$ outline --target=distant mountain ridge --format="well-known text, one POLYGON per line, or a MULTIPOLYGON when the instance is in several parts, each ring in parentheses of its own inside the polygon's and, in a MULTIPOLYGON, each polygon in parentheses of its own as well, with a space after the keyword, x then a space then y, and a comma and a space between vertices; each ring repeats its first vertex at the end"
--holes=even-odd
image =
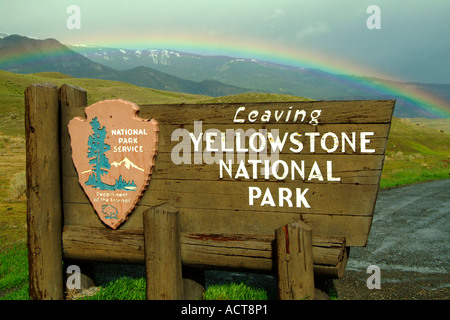
POLYGON ((80 78, 89 78, 120 81, 144 87, 176 92, 188 93, 212 96, 218 96, 250 92, 251 90, 223 84, 218 81, 206 81, 198 82, 179 78, 151 68, 141 66, 128 70, 117 70, 93 61, 70 49, 54 39, 38 40, 16 35, 11 35, 0 40, 0 70, 24 74, 42 72, 58 72, 80 78))
POLYGON ((107 80, 117 80, 117 76, 113 69, 92 61, 73 51, 64 46, 54 39, 38 40, 16 35, 11 35, 0 40, 0 69, 9 72, 26 74, 26 73, 49 72, 59 72, 76 77, 97 78, 107 80))
MULTIPOLYGON (((363 99, 389 99, 394 98, 394 94, 390 94, 383 88, 390 87, 400 88, 406 92, 412 87, 419 89, 424 93, 433 95, 447 102, 450 109, 450 85, 444 84, 403 83, 380 79, 356 76, 347 76, 332 74, 316 69, 293 67, 255 59, 247 59, 222 56, 205 56, 166 49, 133 50, 116 48, 107 48, 91 46, 69 46, 75 51, 92 60, 117 69, 127 69, 139 66, 146 66, 171 75, 196 81, 211 79, 226 84, 271 93, 288 94, 322 100, 363 99)), ((432 117, 427 111, 422 109, 405 94, 395 95, 396 101, 395 116, 406 117, 432 117)))
POLYGON ((144 87, 176 92, 206 95, 216 97, 251 92, 263 92, 292 95, 321 100, 336 100, 397 99, 394 116, 410 118, 414 117, 435 118, 431 107, 423 107, 420 101, 412 100, 408 94, 391 94, 384 87, 404 88, 404 93, 411 87, 418 88, 426 94, 434 95, 444 101, 450 109, 450 85, 444 84, 403 83, 364 77, 335 75, 320 70, 285 66, 255 59, 245 59, 222 56, 204 56, 164 49, 134 50, 80 46, 65 46, 53 39, 40 40, 14 35, 0 39, 0 70, 18 73, 30 73, 52 71, 59 72, 79 78, 89 78, 120 81, 144 87), (16 57, 26 57, 21 60, 16 57))

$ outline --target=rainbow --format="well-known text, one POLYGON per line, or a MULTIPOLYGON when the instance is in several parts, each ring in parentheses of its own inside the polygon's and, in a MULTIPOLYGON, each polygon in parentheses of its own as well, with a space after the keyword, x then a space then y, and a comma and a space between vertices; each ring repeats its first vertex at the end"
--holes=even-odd
POLYGON ((239 58, 251 58, 291 66, 317 69, 337 75, 342 75, 342 80, 359 89, 376 92, 381 96, 394 98, 399 97, 412 108, 420 109, 423 114, 438 118, 450 118, 450 106, 448 101, 431 94, 414 85, 401 85, 406 81, 389 74, 383 74, 374 69, 337 58, 327 54, 306 49, 299 49, 276 43, 269 43, 253 39, 207 35, 201 35, 190 33, 165 33, 151 34, 147 36, 135 35, 124 32, 103 37, 100 44, 98 38, 84 39, 94 46, 115 48, 148 49, 152 48, 169 49, 185 52, 209 55, 221 55, 239 58), (373 80, 365 80, 361 77, 348 77, 348 75, 360 75, 393 80, 389 82, 381 82, 374 87, 373 80), (121 41, 117 39, 127 39, 121 41))
MULTIPOLYGON (((146 36, 129 34, 124 29, 123 34, 117 33, 102 36, 101 41, 99 41, 98 35, 83 39, 83 44, 98 47, 123 48, 140 50, 154 48, 169 49, 178 51, 208 55, 220 55, 241 58, 251 58, 290 66, 316 69, 337 75, 345 82, 358 90, 372 91, 377 96, 402 99, 409 107, 418 109, 424 114, 434 118, 450 118, 450 106, 448 101, 431 94, 414 85, 405 85, 405 80, 397 78, 390 74, 383 74, 372 68, 355 64, 350 61, 342 60, 325 53, 312 51, 306 48, 300 49, 277 43, 269 43, 252 39, 206 35, 197 35, 190 33, 166 33, 150 34, 146 36), (388 79, 393 81, 385 81, 374 84, 373 78, 388 79), (362 77, 360 75, 373 77, 371 79, 362 77)), ((34 56, 15 57, 22 60, 32 60, 34 56)))

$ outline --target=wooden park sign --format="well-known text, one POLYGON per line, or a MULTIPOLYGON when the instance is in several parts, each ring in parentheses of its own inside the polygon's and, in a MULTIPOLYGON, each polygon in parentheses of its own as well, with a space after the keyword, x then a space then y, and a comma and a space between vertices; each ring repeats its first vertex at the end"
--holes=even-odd
MULTIPOLYGON (((148 271, 147 282, 156 281, 158 270, 155 260, 174 264, 173 293, 181 280, 180 268, 185 266, 254 270, 278 273, 280 298, 311 297, 310 291, 295 292, 291 284, 297 281, 311 284, 314 273, 341 278, 345 266, 348 247, 366 245, 377 195, 394 104, 392 100, 360 101, 333 101, 175 105, 136 105, 122 101, 104 101, 87 107, 85 90, 65 85, 61 89, 36 85, 28 89, 27 107, 29 111, 27 131, 29 159, 39 157, 40 152, 33 147, 33 138, 37 132, 33 122, 35 103, 54 104, 55 112, 61 111, 61 121, 55 125, 60 135, 60 151, 56 158, 60 159, 62 190, 60 209, 63 231, 59 237, 64 259, 144 263, 148 271), (102 151, 93 157, 93 139, 97 139, 102 151), (103 192, 109 202, 95 204, 103 192), (298 264, 302 264, 307 272, 298 272, 298 264), (122 202, 129 204, 119 210, 117 204, 122 202), (122 194, 131 195, 135 193, 128 202, 122 194), (294 280, 307 274, 308 280, 294 280), (136 175, 126 175, 132 167, 136 175), (49 103, 49 94, 55 95, 49 103)), ((158 283, 152 282, 153 289, 170 282, 165 278, 158 283)), ((164 297, 179 298, 183 295, 164 295, 164 297)), ((53 192, 61 187, 56 180, 53 192)), ((28 214, 33 217, 33 204, 28 214)), ((29 224, 29 232, 37 227, 29 224)), ((27 175, 34 175, 32 167, 27 175)))

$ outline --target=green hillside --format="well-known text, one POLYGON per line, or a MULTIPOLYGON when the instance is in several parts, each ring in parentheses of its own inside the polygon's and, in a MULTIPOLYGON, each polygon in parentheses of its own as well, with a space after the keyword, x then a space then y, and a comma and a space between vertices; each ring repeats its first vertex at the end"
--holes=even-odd
POLYGON ((119 98, 132 101, 138 104, 145 103, 172 103, 191 102, 200 99, 205 99, 209 97, 181 93, 177 93, 146 88, 138 87, 130 84, 119 82, 103 80, 74 78, 60 73, 50 72, 22 75, 4 71, 0 71, 0 132, 7 135, 24 135, 24 126, 22 125, 24 120, 24 91, 31 83, 40 83, 49 82, 59 86, 63 84, 68 84, 78 86, 84 88, 88 93, 88 105, 101 100, 119 98))
POLYGON ((416 118, 409 118, 408 120, 418 126, 423 126, 439 130, 441 131, 450 132, 450 119, 436 119, 416 118))
POLYGON ((436 179, 450 178, 450 132, 442 129, 450 124, 450 119, 445 119, 431 120, 427 121, 427 125, 423 125, 409 119, 394 118, 392 122, 388 143, 386 150, 386 155, 381 184, 381 187, 389 187, 436 179), (438 124, 434 129, 432 123, 434 120, 438 124))
POLYGON ((88 105, 100 100, 120 98, 126 100, 132 101, 138 104, 177 103, 209 103, 232 102, 280 101, 294 101, 311 100, 309 99, 288 95, 284 95, 257 93, 249 93, 215 98, 207 96, 189 94, 172 92, 140 87, 126 83, 113 81, 92 79, 84 79, 76 78, 55 72, 45 72, 25 75, 12 73, 0 70, 0 132, 6 135, 11 135, 15 136, 24 134, 24 126, 22 125, 24 120, 24 91, 31 83, 42 83, 49 82, 59 86, 66 84, 74 85, 85 89, 88 93, 88 105))
POLYGON ((312 99, 290 95, 281 94, 263 93, 243 93, 239 94, 227 96, 202 99, 195 101, 195 103, 245 103, 270 101, 271 102, 277 102, 300 101, 314 101, 312 99))

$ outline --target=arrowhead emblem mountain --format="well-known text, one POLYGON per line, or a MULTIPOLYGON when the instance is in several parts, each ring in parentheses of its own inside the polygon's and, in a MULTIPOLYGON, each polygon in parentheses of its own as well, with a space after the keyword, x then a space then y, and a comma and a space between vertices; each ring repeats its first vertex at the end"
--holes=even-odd
POLYGON ((136 165, 130 160, 126 157, 124 159, 119 162, 114 161, 116 162, 111 163, 111 166, 117 167, 121 167, 122 165, 126 168, 128 169, 133 168, 141 171, 144 172, 144 169, 141 168, 136 165))

